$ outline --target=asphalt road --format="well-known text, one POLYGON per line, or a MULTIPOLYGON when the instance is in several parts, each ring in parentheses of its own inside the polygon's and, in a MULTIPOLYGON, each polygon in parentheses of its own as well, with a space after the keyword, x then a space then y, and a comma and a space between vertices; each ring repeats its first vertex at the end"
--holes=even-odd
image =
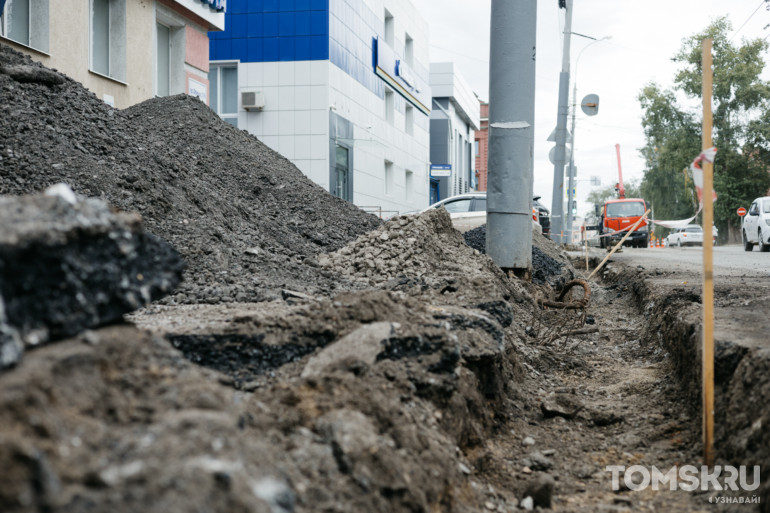
MULTIPOLYGON (((749 347, 770 347, 770 339, 766 332, 767 320, 770 316, 770 253, 760 253, 756 246, 752 252, 745 252, 741 245, 714 246, 715 339, 725 341, 730 341, 749 347)), ((684 289, 700 295, 702 290, 702 247, 647 248, 639 249, 625 248, 610 259, 633 268, 639 266, 649 273, 654 284, 665 289, 684 289)), ((606 251, 590 248, 590 255, 598 257, 606 257, 606 251)))
MULTIPOLYGON (((669 248, 646 248, 640 249, 624 248, 622 252, 613 255, 612 260, 635 266, 640 265, 650 270, 674 271, 682 273, 690 273, 701 275, 703 263, 702 247, 686 247, 680 248, 673 247, 669 248)), ((714 273, 716 282, 721 277, 770 277, 770 253, 761 253, 756 246, 752 252, 745 252, 742 246, 735 245, 713 247, 714 273)))

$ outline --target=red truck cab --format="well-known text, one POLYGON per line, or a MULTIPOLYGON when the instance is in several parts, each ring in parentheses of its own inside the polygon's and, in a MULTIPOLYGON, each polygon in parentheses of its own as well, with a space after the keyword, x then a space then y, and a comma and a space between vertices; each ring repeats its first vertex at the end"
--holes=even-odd
MULTIPOLYGON (((601 238, 601 247, 611 247, 627 234, 630 226, 634 225, 644 214, 648 208, 644 199, 638 198, 625 198, 621 199, 609 200, 604 204, 599 227, 601 238)), ((650 227, 646 219, 630 234, 624 243, 625 246, 640 247, 648 247, 650 235, 650 227)))

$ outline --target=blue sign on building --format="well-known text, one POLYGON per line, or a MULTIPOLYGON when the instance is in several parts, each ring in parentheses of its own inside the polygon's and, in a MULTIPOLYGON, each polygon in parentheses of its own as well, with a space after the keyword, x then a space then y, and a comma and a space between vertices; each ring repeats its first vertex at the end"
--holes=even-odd
POLYGON ((434 164, 430 166, 430 171, 431 177, 447 177, 451 176, 452 165, 448 164, 434 164))
POLYGON ((198 0, 202 3, 207 5, 218 12, 224 12, 226 9, 226 0, 198 0))
POLYGON ((396 58, 395 51, 378 38, 373 38, 373 57, 375 74, 381 78, 409 102, 426 115, 430 113, 431 97, 425 93, 428 89, 427 85, 414 76, 405 63, 396 58))

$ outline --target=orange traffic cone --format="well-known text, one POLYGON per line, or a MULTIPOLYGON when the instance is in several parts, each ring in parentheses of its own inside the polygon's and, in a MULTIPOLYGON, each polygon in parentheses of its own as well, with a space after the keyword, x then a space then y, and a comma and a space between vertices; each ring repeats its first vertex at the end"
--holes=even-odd
POLYGON ((651 239, 650 242, 650 246, 648 247, 653 248, 655 247, 655 239, 651 239))

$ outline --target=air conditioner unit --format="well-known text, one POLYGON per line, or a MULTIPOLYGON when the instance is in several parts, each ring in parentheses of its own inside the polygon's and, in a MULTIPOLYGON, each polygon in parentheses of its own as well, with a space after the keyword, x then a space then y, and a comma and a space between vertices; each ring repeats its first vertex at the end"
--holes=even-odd
POLYGON ((265 100, 264 95, 261 91, 253 90, 246 90, 241 92, 241 104, 242 108, 248 111, 255 110, 262 110, 265 106, 265 100))

